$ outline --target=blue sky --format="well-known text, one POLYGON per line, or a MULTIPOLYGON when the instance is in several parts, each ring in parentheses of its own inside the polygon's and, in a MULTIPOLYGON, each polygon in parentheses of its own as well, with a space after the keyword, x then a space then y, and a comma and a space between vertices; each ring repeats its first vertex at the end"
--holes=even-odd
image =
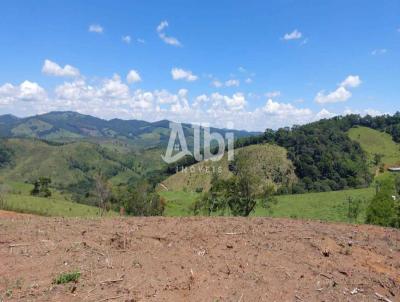
POLYGON ((308 122, 323 117, 352 112, 364 114, 392 113, 399 109, 400 65, 400 1, 371 1, 2 1, 0 7, 0 112, 24 116, 55 110, 72 110, 107 118, 114 118, 155 120, 164 118, 188 122, 207 122, 213 125, 258 130, 308 122))

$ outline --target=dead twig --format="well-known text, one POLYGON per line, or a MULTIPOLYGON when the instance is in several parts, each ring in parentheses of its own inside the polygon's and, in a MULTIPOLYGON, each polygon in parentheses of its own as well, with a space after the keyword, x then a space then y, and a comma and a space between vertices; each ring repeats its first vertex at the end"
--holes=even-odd
POLYGON ((384 296, 379 294, 380 293, 375 293, 375 295, 379 300, 387 302, 394 302, 384 296))
POLYGON ((29 246, 32 244, 27 244, 21 243, 23 244, 11 244, 10 243, 9 248, 18 247, 22 247, 29 246))
POLYGON ((227 232, 229 233, 225 233, 225 235, 242 235, 247 233, 244 232, 227 232))
POLYGON ((118 295, 120 296, 116 296, 107 298, 100 300, 98 300, 98 302, 102 302, 106 301, 113 300, 120 298, 124 297, 122 296, 124 295, 118 295))
POLYGON ((100 284, 113 283, 115 283, 123 281, 124 279, 122 276, 121 278, 112 280, 105 280, 100 282, 100 284))
POLYGON ((326 278, 331 279, 334 277, 327 275, 323 273, 320 273, 320 275, 326 278))

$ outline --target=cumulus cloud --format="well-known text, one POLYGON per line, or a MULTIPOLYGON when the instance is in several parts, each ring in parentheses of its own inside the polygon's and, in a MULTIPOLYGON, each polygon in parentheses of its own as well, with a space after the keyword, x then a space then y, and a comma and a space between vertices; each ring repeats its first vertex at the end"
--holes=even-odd
POLYGON ((181 80, 190 81, 188 82, 196 81, 198 78, 198 76, 194 75, 191 71, 182 69, 180 68, 173 68, 171 71, 172 78, 175 80, 181 80))
POLYGON ((122 37, 122 41, 127 44, 130 44, 131 42, 131 36, 127 35, 122 37))
POLYGON ((331 103, 344 102, 348 100, 352 95, 353 94, 344 87, 339 87, 334 91, 327 94, 326 94, 322 91, 318 92, 315 98, 315 101, 320 104, 331 103))
POLYGON ((154 90, 148 91, 140 89, 132 90, 122 81, 120 76, 116 74, 109 78, 87 82, 83 77, 57 86, 49 98, 46 93, 38 84, 26 81, 20 85, 5 84, 0 87, 0 105, 4 108, 19 108, 24 104, 32 104, 27 114, 39 113, 54 110, 71 110, 106 118, 144 119, 150 121, 166 119, 178 122, 199 123, 207 123, 216 127, 232 127, 237 129, 260 130, 267 128, 276 128, 293 124, 300 124, 312 121, 318 118, 328 116, 328 113, 323 110, 318 113, 313 113, 309 108, 299 108, 288 103, 281 103, 268 99, 264 106, 248 109, 248 103, 244 94, 239 91, 230 95, 218 93, 196 95, 191 97, 187 89, 180 89, 174 93, 167 90, 154 90), (33 100, 41 100, 35 104, 33 100))
POLYGON ((128 83, 133 83, 140 82, 141 80, 141 78, 139 74, 136 70, 130 70, 128 74, 127 75, 126 79, 128 83))
POLYGON ((165 33, 165 29, 169 26, 168 22, 164 20, 157 26, 156 30, 161 40, 170 45, 179 47, 182 46, 182 45, 178 39, 174 37, 170 36, 169 36, 165 33))
POLYGON ((338 88, 335 90, 331 92, 326 94, 325 91, 322 91, 318 92, 315 98, 315 101, 320 104, 332 103, 345 102, 352 97, 352 93, 347 89, 351 88, 355 88, 359 86, 362 82, 359 76, 357 75, 349 75, 344 81, 340 83, 338 88))
POLYGON ((365 109, 361 110, 353 110, 349 108, 346 108, 343 113, 344 115, 357 114, 358 114, 362 116, 368 115, 373 116, 380 116, 384 114, 384 113, 378 110, 370 108, 365 109))
MULTIPOLYGON (((277 90, 269 93, 265 103, 260 106, 250 106, 247 98, 251 95, 238 92, 230 94, 216 93, 191 95, 187 89, 180 89, 174 92, 166 90, 152 90, 132 89, 116 74, 109 78, 87 80, 83 77, 78 77, 56 86, 54 90, 48 93, 37 83, 26 81, 18 85, 7 83, 0 87, 0 105, 2 109, 12 113, 19 112, 24 112, 28 115, 56 110, 71 110, 106 118, 112 118, 139 119, 151 121, 166 119, 178 122, 197 123, 208 123, 215 127, 231 127, 231 128, 262 131, 266 128, 275 128, 310 122, 322 118, 327 118, 335 115, 324 108, 318 112, 314 112, 308 108, 301 108, 289 103, 274 101, 273 97, 281 95, 277 90)), ((359 85, 354 76, 345 79, 339 88, 352 87, 359 85)), ((140 77, 139 72, 131 73, 132 69, 128 74, 126 79, 128 83, 138 81, 140 77)), ((179 75, 180 78, 186 80, 194 76, 189 72, 185 76, 179 75)), ((369 113, 375 113, 371 109, 369 113)))
POLYGON ((247 104, 247 102, 243 93, 236 93, 232 95, 232 97, 218 93, 215 93, 211 94, 210 99, 212 103, 211 105, 214 110, 218 109, 221 110, 233 110, 235 111, 244 109, 244 108, 247 104))
POLYGON ((240 81, 236 79, 229 79, 231 80, 227 80, 225 83, 225 86, 228 87, 235 87, 233 86, 238 87, 240 85, 240 81))
POLYGON ((282 116, 293 116, 293 115, 301 117, 302 116, 308 116, 312 115, 312 111, 309 109, 299 109, 290 104, 276 102, 271 99, 268 99, 263 109, 266 113, 282 116))
POLYGON ((80 70, 70 65, 66 65, 62 67, 56 63, 47 59, 44 62, 42 69, 42 72, 47 75, 55 76, 60 77, 80 77, 80 70))
POLYGON ((221 88, 223 85, 223 83, 218 80, 213 80, 211 83, 211 85, 215 87, 216 88, 221 88))
POLYGON ((19 85, 16 86, 9 83, 3 84, 5 85, 0 86, 0 105, 7 105, 12 104, 18 101, 27 102, 37 102, 44 101, 48 98, 46 92, 38 83, 28 81, 24 81, 19 85))
POLYGON ((362 82, 359 76, 357 75, 350 75, 339 85, 346 88, 354 88, 359 86, 362 82))
POLYGON ((269 92, 268 92, 265 94, 267 98, 272 98, 270 99, 278 97, 282 94, 281 93, 280 91, 271 91, 269 92))
POLYGON ((323 109, 315 115, 315 120, 326 119, 334 117, 337 114, 328 111, 327 109, 323 109))
POLYGON ((103 33, 103 27, 101 25, 97 24, 91 24, 89 27, 88 31, 91 32, 95 33, 99 33, 99 34, 103 33))
POLYGON ((287 41, 292 40, 294 40, 301 39, 303 35, 302 34, 301 32, 296 29, 294 30, 290 33, 286 33, 283 37, 283 39, 287 41))

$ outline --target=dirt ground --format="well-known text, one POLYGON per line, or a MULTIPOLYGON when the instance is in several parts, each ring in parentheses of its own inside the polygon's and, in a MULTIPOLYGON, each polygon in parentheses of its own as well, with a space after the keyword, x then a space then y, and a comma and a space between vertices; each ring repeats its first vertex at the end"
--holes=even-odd
POLYGON ((24 215, 13 215, 1 212, 0 220, 0 301, 71 301, 236 301, 400 301, 400 231, 370 226, 362 226, 282 219, 256 218, 154 218, 77 219, 47 218, 24 215), (75 283, 57 285, 52 282, 60 273, 81 272, 81 278, 75 283))

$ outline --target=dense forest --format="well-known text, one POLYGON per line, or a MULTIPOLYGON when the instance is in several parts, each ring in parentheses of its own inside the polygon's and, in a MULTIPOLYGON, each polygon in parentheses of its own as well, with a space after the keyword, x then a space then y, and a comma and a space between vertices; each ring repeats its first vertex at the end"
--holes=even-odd
POLYGON ((4 145, 2 141, 0 141, 0 168, 1 168, 12 163, 12 150, 11 150, 4 145))

